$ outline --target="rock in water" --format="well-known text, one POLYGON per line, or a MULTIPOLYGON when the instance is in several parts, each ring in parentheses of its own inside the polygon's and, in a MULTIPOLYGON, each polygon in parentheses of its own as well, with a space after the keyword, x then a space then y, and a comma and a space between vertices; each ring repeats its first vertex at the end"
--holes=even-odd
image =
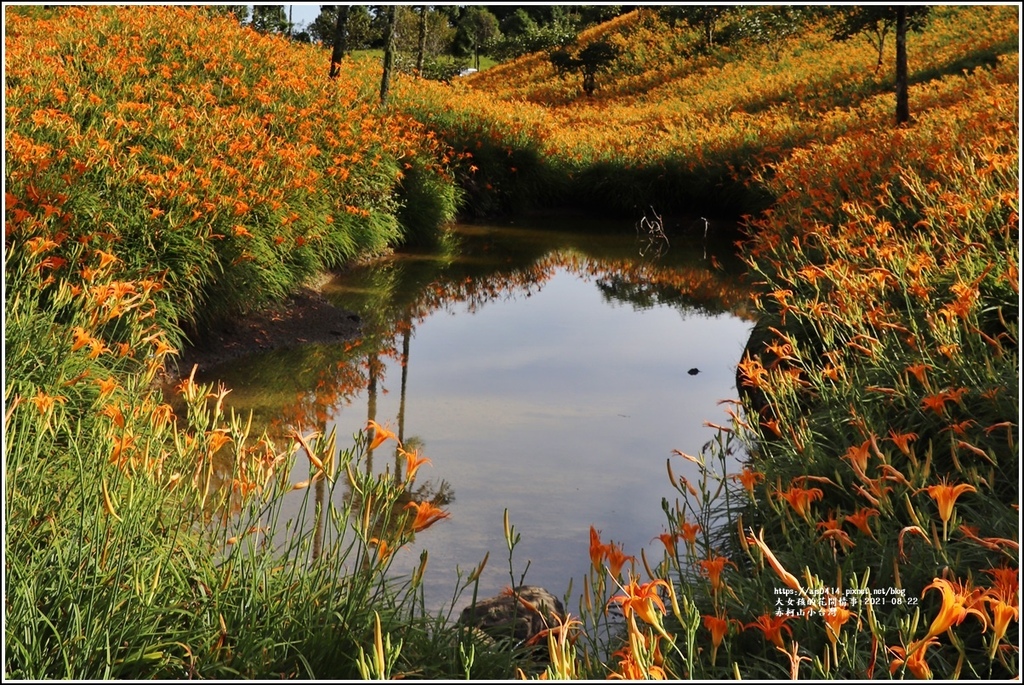
POLYGON ((564 607, 559 599, 543 588, 535 586, 520 586, 512 590, 508 589, 500 595, 479 601, 463 610, 458 623, 477 628, 496 640, 511 638, 520 643, 527 642, 548 628, 565 619, 564 607))

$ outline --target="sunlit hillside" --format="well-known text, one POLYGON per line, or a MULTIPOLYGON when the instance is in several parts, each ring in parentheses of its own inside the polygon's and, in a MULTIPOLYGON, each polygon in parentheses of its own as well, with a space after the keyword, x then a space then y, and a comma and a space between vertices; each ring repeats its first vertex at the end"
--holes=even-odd
MULTIPOLYGON (((579 199, 617 209, 644 206, 652 201, 685 206, 707 203, 756 205, 757 196, 745 194, 733 180, 746 178, 745 170, 784 157, 794 147, 847 134, 891 127, 894 116, 894 39, 886 41, 881 68, 877 68, 878 52, 863 35, 845 42, 833 42, 826 26, 814 23, 793 36, 770 42, 743 41, 702 54, 696 47, 697 32, 664 22, 653 9, 640 9, 580 34, 580 46, 602 38, 622 50, 609 72, 597 75, 597 91, 591 98, 582 94, 579 75, 558 76, 545 53, 531 54, 463 80, 455 98, 449 88, 431 95, 421 89, 411 99, 430 99, 429 109, 447 110, 459 116, 456 128, 470 150, 482 140, 498 138, 509 148, 525 134, 540 157, 555 165, 566 165, 578 181, 572 194, 579 199)), ((1015 7, 936 7, 923 32, 908 34, 911 115, 981 96, 996 84, 1018 83, 1018 19, 1015 7)), ((496 179, 508 182, 496 169, 487 169, 496 179)))

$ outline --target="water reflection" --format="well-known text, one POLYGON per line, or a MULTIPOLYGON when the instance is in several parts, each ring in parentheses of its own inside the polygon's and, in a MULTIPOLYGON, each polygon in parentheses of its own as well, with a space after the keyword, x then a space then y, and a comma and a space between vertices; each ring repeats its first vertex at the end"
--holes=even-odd
MULTIPOLYGON (((324 290, 329 299, 363 318, 363 338, 341 345, 319 345, 252 356, 212 373, 234 390, 230 397, 236 409, 250 410, 274 434, 293 428, 353 435, 371 420, 390 426, 409 450, 414 445, 431 458, 409 500, 446 503, 451 514, 398 554, 396 568, 409 572, 427 547, 432 561, 426 579, 427 601, 440 606, 451 596, 457 566, 468 571, 490 550, 493 558, 481 578, 481 596, 495 594, 513 581, 503 563, 502 511, 507 508, 523 539, 514 562, 517 574, 530 564, 526 581, 562 594, 571 576, 580 579, 589 564, 588 533, 591 524, 635 555, 665 528, 660 498, 675 496, 665 474, 665 460, 674 448, 693 453, 713 435, 704 420, 721 421, 725 414, 715 401, 735 396, 734 369, 752 325, 748 295, 729 245, 683 245, 679 239, 658 259, 642 258, 632 229, 605 231, 561 225, 536 228, 460 226, 440 249, 400 253, 336 277, 324 290)), ((388 442, 387 459, 367 458, 365 469, 402 476, 403 459, 388 442)), ((348 489, 338 487, 335 498, 352 497, 348 489)), ((676 473, 685 474, 685 464, 676 462, 676 473)), ((326 493, 315 493, 324 507, 326 493)))

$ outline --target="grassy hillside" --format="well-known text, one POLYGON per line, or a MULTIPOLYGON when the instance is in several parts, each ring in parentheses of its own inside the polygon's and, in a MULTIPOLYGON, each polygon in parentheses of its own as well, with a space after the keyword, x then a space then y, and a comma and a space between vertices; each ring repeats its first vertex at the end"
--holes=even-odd
MULTIPOLYGON (((888 127, 894 116, 892 37, 888 41, 883 69, 876 71, 877 54, 865 38, 836 44, 823 26, 811 26, 796 36, 767 45, 746 41, 705 54, 695 54, 696 33, 666 24, 650 9, 640 9, 582 33, 580 45, 604 38, 623 51, 609 73, 598 75, 598 90, 592 99, 581 94, 579 77, 559 78, 543 54, 528 55, 459 82, 466 90, 410 91, 405 105, 457 146, 486 154, 469 187, 491 186, 504 195, 502 207, 530 203, 538 186, 551 189, 551 178, 534 185, 521 177, 537 166, 558 170, 552 176, 567 183, 555 193, 558 200, 632 213, 649 205, 700 213, 716 211, 739 213, 765 207, 767 195, 745 184, 754 168, 785 158, 794 147, 888 127)), ((970 77, 978 66, 1004 84, 1017 83, 1018 20, 1015 7, 937 7, 924 32, 908 36, 912 112, 919 113, 980 96, 970 77)))
POLYGON ((7 230, 7 241, 48 240, 45 252, 64 261, 52 276, 77 276, 98 249, 114 257, 114 269, 121 279, 156 278, 162 281, 160 321, 166 325, 188 324, 244 311, 279 297, 320 269, 396 244, 415 232, 433 230, 455 212, 454 188, 444 180, 443 149, 410 117, 377 111, 374 62, 352 61, 339 79, 329 80, 315 50, 242 28, 231 21, 176 7, 130 15, 111 8, 63 8, 31 20, 12 10, 7 27, 7 209, 15 212, 7 230), (440 206, 419 206, 415 214, 402 212, 408 194, 431 195, 440 206), (88 245, 84 255, 72 255, 72 246, 88 245))

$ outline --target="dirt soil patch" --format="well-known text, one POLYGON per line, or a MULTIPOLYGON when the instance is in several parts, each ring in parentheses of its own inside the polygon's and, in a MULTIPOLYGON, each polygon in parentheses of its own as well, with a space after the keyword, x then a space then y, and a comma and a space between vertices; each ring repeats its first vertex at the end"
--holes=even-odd
POLYGON ((183 348, 177 360, 169 361, 165 370, 165 382, 176 382, 190 374, 194 365, 198 365, 198 373, 206 372, 223 363, 255 353, 315 343, 338 343, 358 337, 360 330, 360 318, 356 314, 334 306, 316 289, 304 288, 282 301, 241 319, 225 323, 216 330, 206 331, 203 342, 183 348))

